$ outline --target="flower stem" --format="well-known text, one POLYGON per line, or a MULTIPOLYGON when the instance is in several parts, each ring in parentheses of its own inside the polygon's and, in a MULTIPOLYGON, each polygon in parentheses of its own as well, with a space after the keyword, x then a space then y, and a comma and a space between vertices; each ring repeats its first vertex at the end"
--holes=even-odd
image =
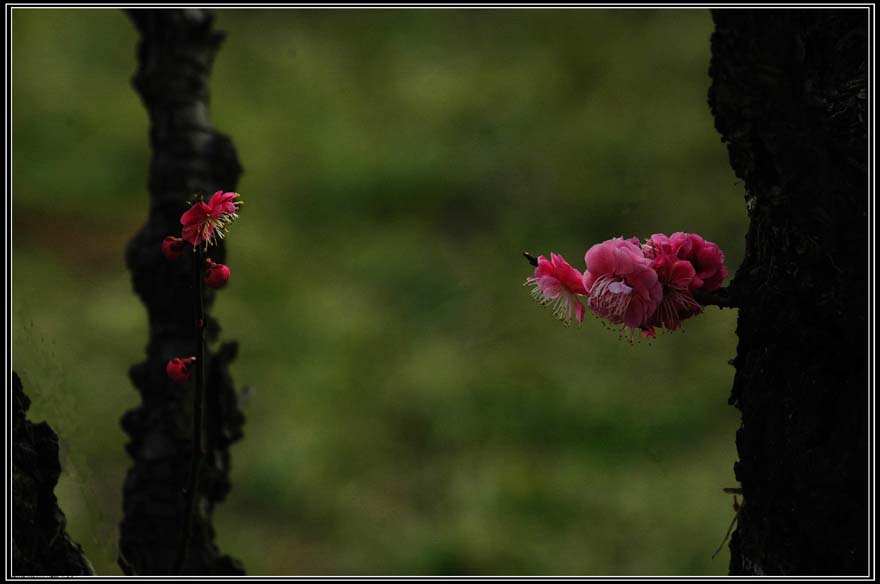
POLYGON ((175 562, 175 574, 180 574, 186 559, 189 547, 199 499, 199 482, 201 467, 206 454, 206 430, 204 416, 205 400, 205 318, 203 296, 203 284, 202 271, 204 263, 204 252, 199 245, 193 255, 193 307, 196 344, 195 380, 192 429, 192 461, 188 487, 185 493, 187 497, 184 519, 184 525, 175 562))

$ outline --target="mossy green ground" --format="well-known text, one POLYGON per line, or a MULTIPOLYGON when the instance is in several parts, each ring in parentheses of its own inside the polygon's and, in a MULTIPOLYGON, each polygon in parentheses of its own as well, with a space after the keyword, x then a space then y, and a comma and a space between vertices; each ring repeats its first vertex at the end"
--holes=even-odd
MULTIPOLYGON (((721 489, 734 485, 736 411, 728 405, 736 312, 710 308, 681 332, 630 345, 590 316, 581 327, 564 328, 521 287, 530 270, 519 252, 560 252, 579 267, 587 246, 613 236, 694 230, 723 246, 733 272, 741 260, 746 222, 741 185, 736 184, 707 106, 710 18, 706 10, 224 10, 217 25, 229 33, 212 76, 212 121, 235 139, 245 171, 238 188, 247 204, 229 236, 230 284, 214 306, 226 337, 241 341, 234 379, 254 387, 243 440, 233 448, 232 492, 215 517, 220 546, 243 560, 250 574, 721 574, 727 571, 727 550, 711 559, 733 516, 732 501, 721 489)), ((123 247, 147 216, 148 119, 129 81, 135 70, 136 32, 117 10, 13 10, 13 362, 34 402, 31 419, 48 420, 61 436, 64 473, 57 491, 72 533, 101 574, 115 574, 116 539, 127 460, 119 417, 139 402, 126 370, 142 358, 147 336, 145 310, 131 291, 123 247)))

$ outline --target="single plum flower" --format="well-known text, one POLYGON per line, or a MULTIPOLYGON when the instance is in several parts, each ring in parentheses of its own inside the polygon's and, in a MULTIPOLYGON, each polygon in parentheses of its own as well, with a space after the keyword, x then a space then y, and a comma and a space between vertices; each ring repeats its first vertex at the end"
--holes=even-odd
POLYGON ((178 383, 187 381, 190 379, 189 366, 197 359, 194 357, 187 358, 174 358, 168 361, 166 368, 166 373, 171 380, 178 383))
POLYGON ((229 225, 238 218, 237 210, 241 202, 234 200, 239 197, 239 193, 217 191, 207 203, 201 200, 195 202, 181 217, 180 221, 183 226, 182 231, 182 238, 190 243, 195 247, 204 242, 206 250, 209 244, 216 244, 216 237, 224 238, 229 225))
POLYGON ((669 249, 663 249, 658 253, 672 253, 680 259, 689 261, 695 269, 695 275, 690 285, 691 293, 699 290, 709 292, 717 290, 728 276, 728 271, 724 263, 724 256, 719 246, 715 243, 704 240, 701 236, 691 233, 676 232, 669 236, 665 244, 660 239, 654 241, 657 236, 653 236, 645 245, 646 256, 651 257, 654 252, 666 244, 669 249))
POLYGON ((674 252, 674 245, 667 245, 668 239, 664 234, 654 234, 645 245, 646 256, 653 256, 652 265, 663 288, 663 298, 649 322, 651 326, 659 326, 671 330, 675 330, 680 326, 682 321, 703 311, 703 307, 695 300, 690 288, 696 273, 690 261, 679 259, 674 252), (650 247, 649 243, 663 241, 663 244, 650 247))
POLYGON ((701 305, 694 299, 691 287, 696 274, 696 268, 687 258, 691 252, 693 243, 688 234, 678 232, 668 237, 664 234, 653 234, 641 248, 645 256, 650 259, 663 289, 663 298, 651 321, 652 325, 675 330, 680 326, 680 322, 702 311, 701 305))
POLYGON ((650 326, 649 321, 662 299, 662 287, 649 259, 644 256, 636 238, 614 238, 592 246, 585 255, 586 269, 583 275, 583 285, 589 296, 589 306, 594 313, 616 324, 622 324, 627 328, 647 330, 650 326))
POLYGON ((185 250, 186 246, 186 242, 181 238, 173 236, 168 236, 163 240, 162 247, 162 252, 167 259, 173 260, 180 256, 185 250))
POLYGON ((227 265, 216 263, 209 258, 205 258, 205 272, 204 281, 206 285, 212 288, 221 288, 227 283, 230 277, 230 271, 227 265))
POLYGON ((578 300, 577 295, 586 295, 582 280, 582 274, 565 261, 564 257, 551 252, 551 259, 547 260, 542 254, 537 260, 537 266, 532 277, 528 277, 524 285, 533 286, 531 294, 534 299, 543 305, 551 302, 555 317, 569 325, 574 317, 578 322, 582 322, 585 314, 585 306, 578 300))

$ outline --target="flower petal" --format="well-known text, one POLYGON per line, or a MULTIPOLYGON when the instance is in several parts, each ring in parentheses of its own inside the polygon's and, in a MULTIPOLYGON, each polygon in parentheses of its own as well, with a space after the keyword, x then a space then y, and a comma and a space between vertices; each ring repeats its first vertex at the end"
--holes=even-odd
POLYGON ((211 208, 202 201, 196 201, 187 211, 182 214, 180 221, 181 225, 192 225, 204 221, 210 214, 211 208))

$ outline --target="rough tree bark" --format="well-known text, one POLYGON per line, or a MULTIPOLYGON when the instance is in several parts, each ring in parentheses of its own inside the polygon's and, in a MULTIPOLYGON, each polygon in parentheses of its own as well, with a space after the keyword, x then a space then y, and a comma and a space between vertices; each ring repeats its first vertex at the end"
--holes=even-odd
POLYGON ((869 30, 867 10, 719 10, 712 11, 716 27, 712 40, 710 104, 736 175, 744 180, 750 221, 744 260, 735 277, 731 292, 740 306, 735 378, 730 401, 743 412, 736 441, 739 457, 734 469, 745 499, 731 543, 730 574, 808 574, 847 575, 868 574, 868 506, 869 293, 867 90, 869 30))
POLYGON ((58 453, 58 437, 47 423, 34 424, 26 420, 31 401, 24 392, 20 378, 12 372, 12 403, 10 424, 12 432, 12 485, 13 503, 12 576, 40 576, 93 575, 93 570, 79 545, 70 538, 66 531, 66 518, 58 506, 54 490, 61 472, 58 453))
MULTIPOLYGON (((193 381, 175 385, 166 376, 165 365, 172 357, 193 355, 195 348, 195 317, 191 299, 192 263, 185 258, 169 262, 160 252, 164 236, 181 234, 180 217, 193 194, 235 190, 241 169, 232 140, 214 130, 208 117, 208 77, 224 35, 212 29, 212 16, 204 10, 153 10, 135 9, 128 12, 141 35, 138 51, 139 68, 133 82, 149 113, 152 154, 149 177, 151 203, 148 221, 128 244, 126 257, 135 290, 147 307, 150 333, 146 360, 132 367, 129 375, 142 396, 142 405, 126 413, 121 423, 131 439, 126 449, 134 461, 124 486, 124 516, 120 528, 120 565, 127 574, 170 574, 185 520, 185 489, 189 479, 192 444, 193 381)), ((188 574, 243 574, 239 561, 218 551, 210 517, 214 507, 229 491, 229 446, 242 436, 243 419, 228 368, 238 349, 233 341, 206 353, 207 423, 208 455, 202 466, 197 514, 183 571, 188 574)), ((206 324, 209 344, 219 336, 218 322, 209 317, 206 324)), ((224 262, 225 248, 222 243, 206 254, 217 262, 224 262)), ((205 294, 206 311, 215 299, 213 290, 205 294)))

